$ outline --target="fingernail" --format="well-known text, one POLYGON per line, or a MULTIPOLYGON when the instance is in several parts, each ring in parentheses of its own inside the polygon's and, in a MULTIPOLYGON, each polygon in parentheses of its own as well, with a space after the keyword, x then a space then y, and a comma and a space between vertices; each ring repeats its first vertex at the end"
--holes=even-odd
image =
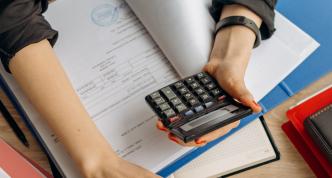
POLYGON ((195 140, 195 143, 198 144, 204 144, 208 141, 204 140, 195 140))
POLYGON ((167 129, 163 127, 161 127, 158 123, 156 126, 159 130, 163 131, 167 131, 167 129))
POLYGON ((170 138, 170 140, 177 144, 179 144, 179 142, 177 140, 173 139, 170 138))
POLYGON ((168 137, 170 140, 178 144, 179 143, 177 139, 173 136, 170 134, 169 133, 168 137))
POLYGON ((168 130, 164 128, 157 127, 159 130, 167 132, 166 131, 168 130))

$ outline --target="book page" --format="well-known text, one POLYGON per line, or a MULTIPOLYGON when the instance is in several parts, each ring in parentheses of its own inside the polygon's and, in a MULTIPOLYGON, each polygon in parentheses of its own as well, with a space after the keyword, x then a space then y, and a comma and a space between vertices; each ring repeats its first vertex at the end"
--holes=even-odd
POLYGON ((173 174, 174 178, 192 178, 215 177, 219 177, 261 163, 271 160, 276 158, 276 154, 260 120, 256 119, 244 127, 235 134, 230 136, 189 163, 177 171, 173 174))
MULTIPOLYGON (((214 37, 215 24, 209 12, 209 7, 211 4, 211 0, 201 0, 197 1, 187 0, 126 0, 136 14, 150 33, 179 74, 183 77, 197 73, 201 70, 208 60, 214 37)), ((316 41, 276 11, 275 25, 277 30, 271 38, 262 42, 258 48, 254 49, 245 76, 245 82, 248 88, 252 93, 255 99, 259 101, 288 75, 312 53, 319 45, 316 41)))
POLYGON ((209 8, 211 5, 212 0, 198 0, 194 1, 190 0, 152 0, 154 1, 146 0, 126 0, 126 1, 148 30, 151 35, 163 51, 179 74, 183 77, 198 73, 206 63, 209 57, 211 48, 213 41, 213 35, 215 28, 215 23, 209 12, 209 8))

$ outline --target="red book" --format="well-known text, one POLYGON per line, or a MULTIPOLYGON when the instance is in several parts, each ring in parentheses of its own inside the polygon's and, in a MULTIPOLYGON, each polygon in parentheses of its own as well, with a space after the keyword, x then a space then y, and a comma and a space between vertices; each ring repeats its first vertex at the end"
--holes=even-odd
POLYGON ((52 175, 50 174, 35 163, 33 161, 33 163, 28 160, 24 157, 18 152, 4 141, 0 138, 0 177, 2 178, 3 177, 8 178, 6 177, 15 178, 52 178, 52 175))
POLYGON ((286 134, 295 147, 307 163, 311 169, 318 178, 325 178, 332 177, 328 175, 328 173, 323 167, 319 161, 315 156, 313 153, 306 144, 302 137, 297 131, 293 125, 290 121, 288 121, 282 125, 282 128, 283 130, 286 134))
POLYGON ((306 99, 292 108, 287 112, 287 116, 290 121, 294 131, 289 131, 292 130, 291 126, 287 124, 283 125, 283 129, 290 138, 290 139, 300 152, 303 156, 316 175, 316 176, 321 177, 332 177, 332 166, 327 160, 314 143, 305 129, 303 123, 305 119, 319 110, 324 107, 332 103, 332 86, 315 95, 306 99), (316 157, 311 159, 305 158, 309 155, 304 153, 308 153, 312 156, 316 157), (320 171, 316 171, 318 166, 321 168, 320 171), (321 175, 317 175, 317 172, 322 172, 321 175), (297 139, 294 138, 294 135, 298 135, 297 139), (324 172, 327 174, 322 173, 324 172))

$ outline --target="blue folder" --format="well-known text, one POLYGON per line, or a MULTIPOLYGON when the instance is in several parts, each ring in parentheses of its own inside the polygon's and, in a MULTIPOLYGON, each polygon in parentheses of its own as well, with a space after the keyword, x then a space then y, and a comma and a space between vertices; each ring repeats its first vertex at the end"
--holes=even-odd
MULTIPOLYGON (((193 150, 180 158, 157 173, 164 177, 166 177, 187 163, 206 151, 249 123, 259 116, 262 115, 276 106, 321 77, 322 76, 332 71, 332 19, 331 21, 332 13, 329 7, 332 7, 332 1, 328 0, 313 1, 303 0, 305 1, 297 0, 290 1, 280 1, 276 8, 289 19, 319 42, 321 46, 304 62, 259 102, 263 109, 261 113, 253 115, 241 120, 240 125, 224 136, 210 143, 203 147, 193 150)), ((19 104, 2 77, 0 75, 0 84, 4 91, 7 95, 28 127, 29 127, 35 137, 46 153, 48 152, 42 143, 39 136, 35 131, 29 121, 27 116, 22 108, 19 104)))

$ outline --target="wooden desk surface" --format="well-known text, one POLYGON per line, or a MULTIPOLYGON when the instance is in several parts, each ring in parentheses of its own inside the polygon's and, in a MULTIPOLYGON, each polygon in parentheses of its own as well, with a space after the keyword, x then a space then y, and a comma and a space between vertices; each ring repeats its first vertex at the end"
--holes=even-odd
MULTIPOLYGON (((281 160, 241 173, 232 177, 244 177, 248 178, 253 177, 281 177, 304 178, 315 177, 302 158, 297 152, 281 129, 281 125, 287 120, 285 113, 289 107, 293 105, 299 101, 329 85, 332 84, 332 71, 331 73, 323 77, 319 80, 306 88, 277 107, 265 115, 266 121, 276 142, 281 154, 281 160)), ((1 137, 28 157, 35 161, 48 171, 50 170, 46 156, 41 150, 36 141, 22 121, 20 120, 19 116, 3 92, 0 92, 0 97, 26 135, 31 147, 27 148, 22 145, 16 137, 2 116, 0 116, 0 137, 1 137)))

